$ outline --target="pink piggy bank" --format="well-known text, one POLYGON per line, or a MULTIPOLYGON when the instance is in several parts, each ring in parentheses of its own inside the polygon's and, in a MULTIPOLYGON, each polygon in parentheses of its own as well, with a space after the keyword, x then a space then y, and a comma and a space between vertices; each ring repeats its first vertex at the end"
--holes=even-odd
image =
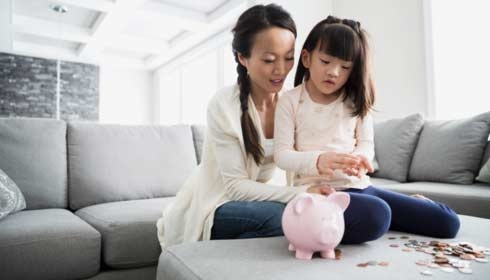
POLYGON ((285 237, 289 240, 289 251, 296 251, 296 258, 301 259, 310 260, 314 252, 321 252, 321 258, 335 259, 335 254, 334 249, 341 241, 344 231, 344 219, 343 214, 345 210, 350 202, 350 197, 347 193, 341 192, 336 192, 327 196, 323 195, 305 193, 297 196, 287 204, 282 217, 282 226, 285 237))

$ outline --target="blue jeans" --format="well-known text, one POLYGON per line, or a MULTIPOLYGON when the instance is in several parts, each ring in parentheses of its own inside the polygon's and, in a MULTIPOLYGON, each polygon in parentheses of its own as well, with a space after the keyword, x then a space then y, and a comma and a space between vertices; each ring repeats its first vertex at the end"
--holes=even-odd
MULTIPOLYGON (((350 194, 351 202, 344 213, 345 225, 345 231, 341 244, 356 244, 374 240, 380 237, 390 229, 410 233, 442 238, 453 238, 457 233, 460 226, 459 219, 454 211, 444 204, 437 202, 433 202, 370 186, 364 190, 352 189, 345 190, 350 194)), ((285 205, 279 202, 265 201, 231 201, 219 207, 215 212, 214 223, 211 234, 211 239, 232 239, 279 236, 283 234, 281 224, 282 215, 285 205)))

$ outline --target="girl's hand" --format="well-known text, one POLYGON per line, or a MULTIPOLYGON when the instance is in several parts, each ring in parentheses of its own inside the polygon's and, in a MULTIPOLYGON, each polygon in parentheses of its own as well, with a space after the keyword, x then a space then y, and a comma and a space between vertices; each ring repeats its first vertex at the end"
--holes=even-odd
POLYGON ((317 163, 317 167, 319 174, 328 177, 332 175, 335 169, 341 169, 341 170, 357 168, 361 160, 356 156, 350 154, 344 153, 329 152, 325 152, 318 157, 317 163))
POLYGON ((315 186, 312 186, 308 188, 306 192, 311 193, 319 194, 328 196, 330 194, 336 192, 336 190, 332 187, 328 185, 319 185, 315 186))
POLYGON ((358 157, 360 161, 360 169, 365 169, 365 173, 370 173, 374 172, 374 169, 370 161, 363 155, 358 155, 358 157))
POLYGON ((368 159, 365 156, 361 155, 357 155, 358 160, 359 158, 359 163, 358 167, 354 168, 349 168, 343 169, 343 172, 350 176, 356 176, 360 178, 367 173, 370 172, 370 173, 374 171, 374 169, 372 165, 368 159))

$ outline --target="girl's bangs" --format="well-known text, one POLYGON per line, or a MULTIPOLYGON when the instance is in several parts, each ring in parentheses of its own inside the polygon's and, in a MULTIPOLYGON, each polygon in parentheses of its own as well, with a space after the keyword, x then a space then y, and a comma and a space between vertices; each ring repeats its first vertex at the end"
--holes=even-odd
POLYGON ((360 44, 359 39, 355 33, 350 27, 341 25, 327 25, 324 30, 320 33, 319 44, 319 50, 331 56, 333 56, 346 61, 354 61, 359 56, 360 50, 360 44))

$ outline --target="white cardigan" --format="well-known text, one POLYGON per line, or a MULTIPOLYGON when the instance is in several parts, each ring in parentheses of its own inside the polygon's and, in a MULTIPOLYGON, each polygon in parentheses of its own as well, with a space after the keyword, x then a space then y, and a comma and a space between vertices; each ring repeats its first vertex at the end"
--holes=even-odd
MULTIPOLYGON (((158 236, 162 248, 175 244, 210 239, 215 209, 227 201, 277 201, 286 203, 300 193, 306 191, 307 186, 297 187, 290 187, 271 185, 264 183, 268 180, 258 180, 261 167, 256 164, 252 157, 246 155, 240 122, 241 112, 239 97, 239 87, 235 86, 223 88, 213 97, 208 106, 207 119, 207 129, 203 149, 202 162, 196 170, 186 181, 177 195, 175 201, 164 210, 162 216, 157 222, 158 236)), ((264 136, 259 116, 251 97, 249 95, 249 113, 258 131, 261 145, 264 146, 264 136)))

